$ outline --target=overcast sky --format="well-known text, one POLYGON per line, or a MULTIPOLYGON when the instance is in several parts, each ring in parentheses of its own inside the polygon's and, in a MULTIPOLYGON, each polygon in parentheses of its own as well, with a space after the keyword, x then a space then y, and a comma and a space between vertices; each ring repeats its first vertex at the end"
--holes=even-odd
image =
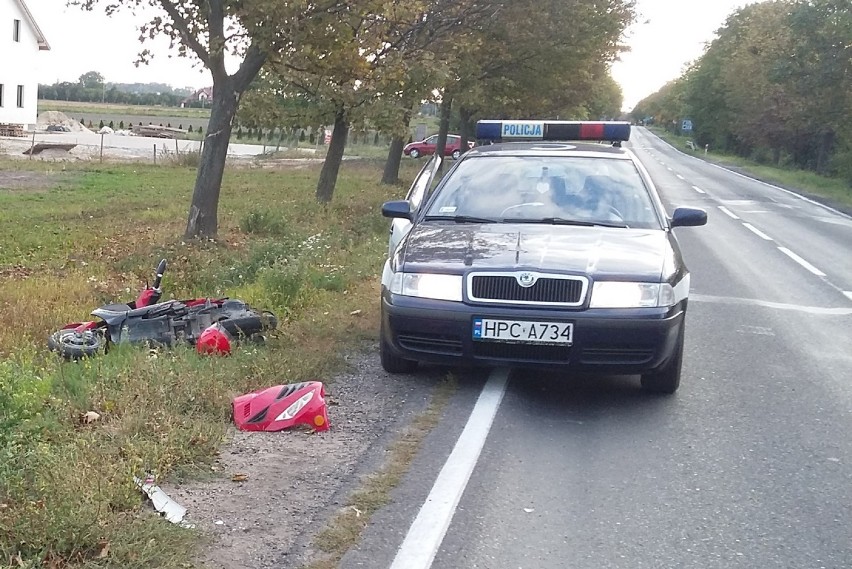
MULTIPOLYGON (((168 41, 153 42, 149 47, 156 55, 153 64, 136 68, 133 63, 140 48, 137 27, 143 18, 123 12, 108 18, 102 12, 84 12, 78 8, 65 6, 67 0, 25 0, 51 46, 51 51, 43 54, 40 82, 74 81, 86 71, 98 71, 110 82, 162 82, 177 87, 198 87, 212 85, 209 72, 194 68, 185 58, 169 57, 168 41)), ((624 109, 629 110, 639 101, 679 75, 687 64, 701 55, 705 45, 734 10, 755 0, 637 0, 639 16, 635 25, 630 28, 626 40, 631 49, 613 67, 613 76, 622 87, 624 94, 624 109)))

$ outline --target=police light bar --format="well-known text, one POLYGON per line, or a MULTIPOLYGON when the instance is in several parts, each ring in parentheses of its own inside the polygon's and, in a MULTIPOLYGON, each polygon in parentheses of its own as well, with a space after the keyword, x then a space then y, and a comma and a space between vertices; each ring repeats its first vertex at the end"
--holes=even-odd
POLYGON ((630 123, 626 122, 606 121, 543 121, 521 120, 482 120, 477 122, 476 135, 477 140, 487 140, 492 142, 541 140, 546 141, 606 141, 617 142, 629 140, 630 132, 630 123))

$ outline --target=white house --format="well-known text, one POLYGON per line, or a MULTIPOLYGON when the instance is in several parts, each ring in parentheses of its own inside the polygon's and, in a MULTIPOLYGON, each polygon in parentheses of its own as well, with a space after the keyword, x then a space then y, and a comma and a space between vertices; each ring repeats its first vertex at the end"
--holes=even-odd
POLYGON ((35 128, 37 117, 39 52, 49 50, 49 45, 27 6, 23 0, 0 0, 0 124, 15 124, 22 125, 27 129, 35 128))

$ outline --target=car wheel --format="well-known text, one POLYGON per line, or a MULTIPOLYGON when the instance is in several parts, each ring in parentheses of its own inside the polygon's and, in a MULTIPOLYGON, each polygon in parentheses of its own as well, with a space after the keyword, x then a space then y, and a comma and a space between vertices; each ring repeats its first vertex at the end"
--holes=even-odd
POLYGON ((665 366, 656 372, 641 375, 641 385, 644 390, 652 393, 671 394, 675 392, 679 387, 681 374, 683 355, 685 322, 683 321, 678 337, 674 355, 665 366))
POLYGON ((460 149, 457 149, 452 152, 452 157, 454 160, 458 160, 460 158, 461 154, 460 149))
POLYGON ((409 373, 413 371, 417 368, 417 362, 399 357, 395 355, 387 344, 382 333, 382 338, 380 342, 380 353, 381 365, 386 372, 394 374, 403 373, 409 373))
POLYGON ((420 155, 420 152, 416 149, 411 149, 409 154, 411 158, 417 159, 420 155))

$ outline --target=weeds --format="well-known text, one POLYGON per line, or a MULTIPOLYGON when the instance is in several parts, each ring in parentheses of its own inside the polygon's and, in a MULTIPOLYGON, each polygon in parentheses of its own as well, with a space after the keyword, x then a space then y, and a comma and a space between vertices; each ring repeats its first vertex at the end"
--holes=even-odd
MULTIPOLYGON (((343 365, 333 354, 349 343, 376 336, 377 277, 386 244, 387 225, 377 206, 390 196, 374 182, 381 172, 374 164, 346 162, 334 202, 327 209, 312 201, 318 166, 299 171, 228 170, 220 204, 220 234, 217 242, 185 243, 180 240, 194 175, 190 169, 176 166, 112 165, 93 170, 70 163, 67 172, 43 178, 51 183, 37 192, 0 193, 0 318, 14 324, 0 328, 0 453, 0 559, 22 566, 182 567, 189 563, 197 536, 147 513, 131 476, 151 469, 160 476, 204 470, 219 446, 230 421, 230 402, 235 395, 258 387, 325 376, 343 365), (265 346, 245 346, 227 359, 203 359, 184 347, 155 353, 122 345, 105 356, 66 364, 46 352, 46 336, 67 322, 87 319, 89 310, 102 303, 132 299, 161 257, 170 259, 164 285, 166 298, 224 294, 279 313, 280 325, 265 346), (86 411, 96 411, 102 418, 92 424, 80 420, 86 411)), ((44 165, 16 165, 22 171, 44 176, 44 165)))

